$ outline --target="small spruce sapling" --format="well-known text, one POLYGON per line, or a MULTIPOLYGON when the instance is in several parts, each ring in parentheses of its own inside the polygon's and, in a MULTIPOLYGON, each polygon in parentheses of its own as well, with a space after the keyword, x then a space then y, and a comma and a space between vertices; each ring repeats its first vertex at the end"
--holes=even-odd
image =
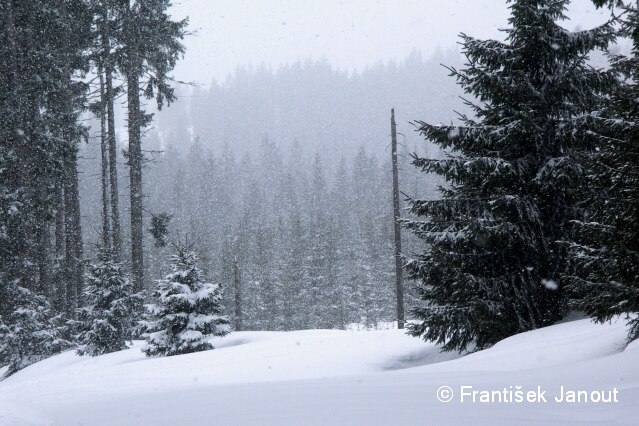
POLYGON ((228 316, 221 315, 221 306, 222 296, 219 285, 204 282, 202 272, 197 266, 197 256, 188 245, 177 245, 175 254, 171 256, 171 272, 162 280, 158 280, 154 296, 157 300, 157 304, 147 305, 150 320, 142 322, 143 334, 148 343, 142 351, 148 356, 160 355, 171 356, 213 349, 213 345, 205 339, 207 335, 224 336, 230 332, 228 316))
POLYGON ((142 306, 142 295, 133 293, 133 287, 127 275, 122 269, 122 264, 115 261, 112 253, 100 248, 96 262, 91 263, 86 277, 87 285, 84 296, 88 305, 78 310, 78 320, 81 331, 77 340, 83 345, 77 352, 81 355, 96 356, 126 349, 126 341, 132 340, 136 314, 142 306))

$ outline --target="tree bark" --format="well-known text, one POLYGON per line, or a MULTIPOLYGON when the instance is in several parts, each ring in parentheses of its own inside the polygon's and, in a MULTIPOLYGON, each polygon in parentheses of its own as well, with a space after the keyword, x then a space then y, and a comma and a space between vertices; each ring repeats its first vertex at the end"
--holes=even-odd
POLYGON ((77 166, 77 155, 74 155, 74 160, 72 164, 72 176, 71 174, 72 183, 71 188, 72 218, 74 238, 74 243, 73 252, 75 259, 74 279, 76 287, 77 302, 79 307, 81 304, 84 280, 83 265, 83 247, 82 238, 81 215, 79 193, 79 182, 77 166))
POLYGON ((56 189, 56 196, 55 231, 55 240, 56 286, 56 292, 54 304, 59 312, 63 312, 68 311, 67 304, 66 283, 68 279, 65 266, 65 246, 66 242, 65 231, 65 214, 64 216, 65 202, 63 184, 59 183, 56 189))
POLYGON ((235 331, 241 331, 243 326, 242 301, 242 295, 241 280, 238 260, 237 258, 237 254, 235 254, 233 264, 234 283, 235 303, 235 331))
POLYGON ((128 118, 129 148, 128 153, 128 161, 130 170, 131 226, 131 251, 133 284, 136 291, 141 291, 144 287, 143 242, 143 213, 142 166, 141 135, 141 118, 139 84, 139 66, 136 52, 130 52, 131 58, 127 72, 128 118))
POLYGON ((74 148, 67 166, 66 173, 66 181, 64 193, 65 219, 65 266, 67 278, 66 292, 67 298, 67 313, 70 318, 75 318, 76 310, 80 305, 80 301, 83 287, 83 272, 82 257, 83 257, 78 185, 77 154, 74 148))
MULTIPOLYGON (((40 207, 41 212, 38 215, 38 222, 36 225, 36 230, 37 252, 36 256, 38 267, 39 277, 37 289, 38 293, 50 299, 52 292, 50 287, 51 283, 51 268, 50 255, 51 247, 49 221, 44 207, 40 207)), ((39 182, 37 190, 37 199, 39 204, 43 206, 49 202, 47 198, 48 192, 45 184, 39 182)))
POLYGON ((103 56, 105 80, 105 91, 107 115, 107 128, 109 163, 109 177, 111 200, 111 233, 113 252, 114 257, 118 260, 121 258, 122 248, 122 243, 120 219, 119 206, 119 196, 117 166, 117 150, 115 132, 114 101, 113 76, 113 69, 110 49, 110 34, 108 24, 108 10, 105 10, 104 17, 105 21, 104 36, 102 40, 103 46, 103 56))
POLYGON ((5 29, 8 49, 10 53, 6 59, 8 65, 9 71, 8 75, 9 79, 7 87, 11 88, 15 87, 17 72, 17 55, 16 50, 15 29, 13 13, 13 0, 7 0, 5 8, 6 15, 5 22, 6 22, 5 29))
POLYGON ((110 216, 109 207, 110 202, 109 195, 109 175, 108 152, 108 142, 106 118, 106 99, 104 78, 103 71, 103 67, 100 65, 98 70, 100 83, 100 127, 101 149, 101 178, 102 212, 102 238, 104 249, 109 250, 111 247, 110 227, 109 214, 110 216))
POLYGON ((77 259, 75 256, 75 249, 76 245, 75 240, 73 213, 72 180, 71 176, 73 168, 71 162, 67 166, 65 177, 64 199, 65 241, 65 259, 64 264, 66 283, 66 299, 65 304, 67 316, 74 319, 78 305, 78 299, 77 286, 75 280, 75 271, 77 271, 77 259))
POLYGON ((402 263, 401 256, 402 254, 401 241, 400 211, 399 192, 398 162, 397 145, 397 136, 394 109, 391 109, 391 126, 392 148, 392 168, 393 190, 394 232, 394 244, 395 248, 394 253, 395 259, 396 281, 396 309, 398 325, 398 329, 403 329, 405 324, 404 303, 404 295, 402 271, 402 263))

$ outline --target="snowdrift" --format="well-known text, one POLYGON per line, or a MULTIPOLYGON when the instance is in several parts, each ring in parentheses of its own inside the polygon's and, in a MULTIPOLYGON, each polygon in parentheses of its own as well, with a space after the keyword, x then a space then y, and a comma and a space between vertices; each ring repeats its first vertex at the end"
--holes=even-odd
POLYGON ((216 350, 166 358, 146 358, 140 351, 141 341, 128 350, 93 358, 81 357, 70 351, 31 366, 0 383, 0 425, 207 425, 282 425, 359 424, 376 425, 431 424, 472 425, 587 424, 639 424, 639 345, 635 342, 624 349, 626 330, 623 321, 602 325, 580 320, 513 336, 490 349, 466 356, 439 352, 439 347, 405 335, 400 330, 360 331, 312 330, 289 332, 237 332, 223 338, 211 338, 216 350), (548 402, 473 402, 470 397, 460 400, 462 388, 480 391, 545 390, 548 402), (563 395, 563 390, 618 391, 618 402, 555 402, 553 398, 563 395), (440 402, 438 392, 445 385, 452 390, 451 402, 440 402))

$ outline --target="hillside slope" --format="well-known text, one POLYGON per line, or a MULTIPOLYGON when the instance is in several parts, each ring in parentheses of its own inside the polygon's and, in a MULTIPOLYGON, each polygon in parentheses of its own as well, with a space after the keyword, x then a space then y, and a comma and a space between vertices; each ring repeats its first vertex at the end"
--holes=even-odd
POLYGON ((269 424, 396 424, 629 424, 639 424, 639 368, 639 346, 636 342, 623 349, 626 330, 623 321, 605 325, 594 325, 585 319, 521 334, 502 341, 493 348, 467 356, 440 353, 436 346, 407 336, 398 330, 368 331, 313 330, 290 332, 240 332, 212 340, 217 350, 168 358, 147 359, 139 350, 140 341, 129 350, 94 358, 78 357, 72 352, 67 352, 31 366, 0 383, 0 425, 84 425, 269 424), (548 403, 481 402, 460 401, 460 386, 472 386, 474 390, 500 390, 504 389, 545 390, 548 403), (568 389, 605 392, 618 388, 618 403, 577 403, 555 402, 554 397, 560 395, 561 385, 568 389), (450 403, 437 400, 437 389, 449 385, 455 394, 450 403))

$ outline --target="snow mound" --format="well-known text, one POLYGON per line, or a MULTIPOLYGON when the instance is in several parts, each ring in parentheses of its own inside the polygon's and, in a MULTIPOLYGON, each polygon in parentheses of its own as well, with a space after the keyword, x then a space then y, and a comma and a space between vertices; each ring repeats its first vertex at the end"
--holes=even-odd
POLYGON ((99 425, 250 424, 374 424, 509 424, 638 424, 639 382, 639 345, 635 341, 623 351, 626 329, 623 322, 601 325, 582 320, 524 333, 505 340, 490 349, 463 357, 456 354, 440 353, 439 347, 408 336, 397 330, 355 331, 311 330, 288 332, 237 332, 225 337, 211 339, 215 350, 165 358, 146 358, 140 351, 141 342, 136 342, 131 349, 94 358, 77 356, 72 350, 31 366, 0 383, 0 425, 58 425, 81 424, 99 425), (553 395, 563 386, 587 390, 619 388, 619 402, 612 404, 581 403, 577 404, 477 404, 460 402, 457 398, 446 404, 436 399, 439 386, 450 386, 455 392, 462 386, 472 386, 476 389, 497 390, 510 386, 521 386, 526 390, 540 386, 553 395))

